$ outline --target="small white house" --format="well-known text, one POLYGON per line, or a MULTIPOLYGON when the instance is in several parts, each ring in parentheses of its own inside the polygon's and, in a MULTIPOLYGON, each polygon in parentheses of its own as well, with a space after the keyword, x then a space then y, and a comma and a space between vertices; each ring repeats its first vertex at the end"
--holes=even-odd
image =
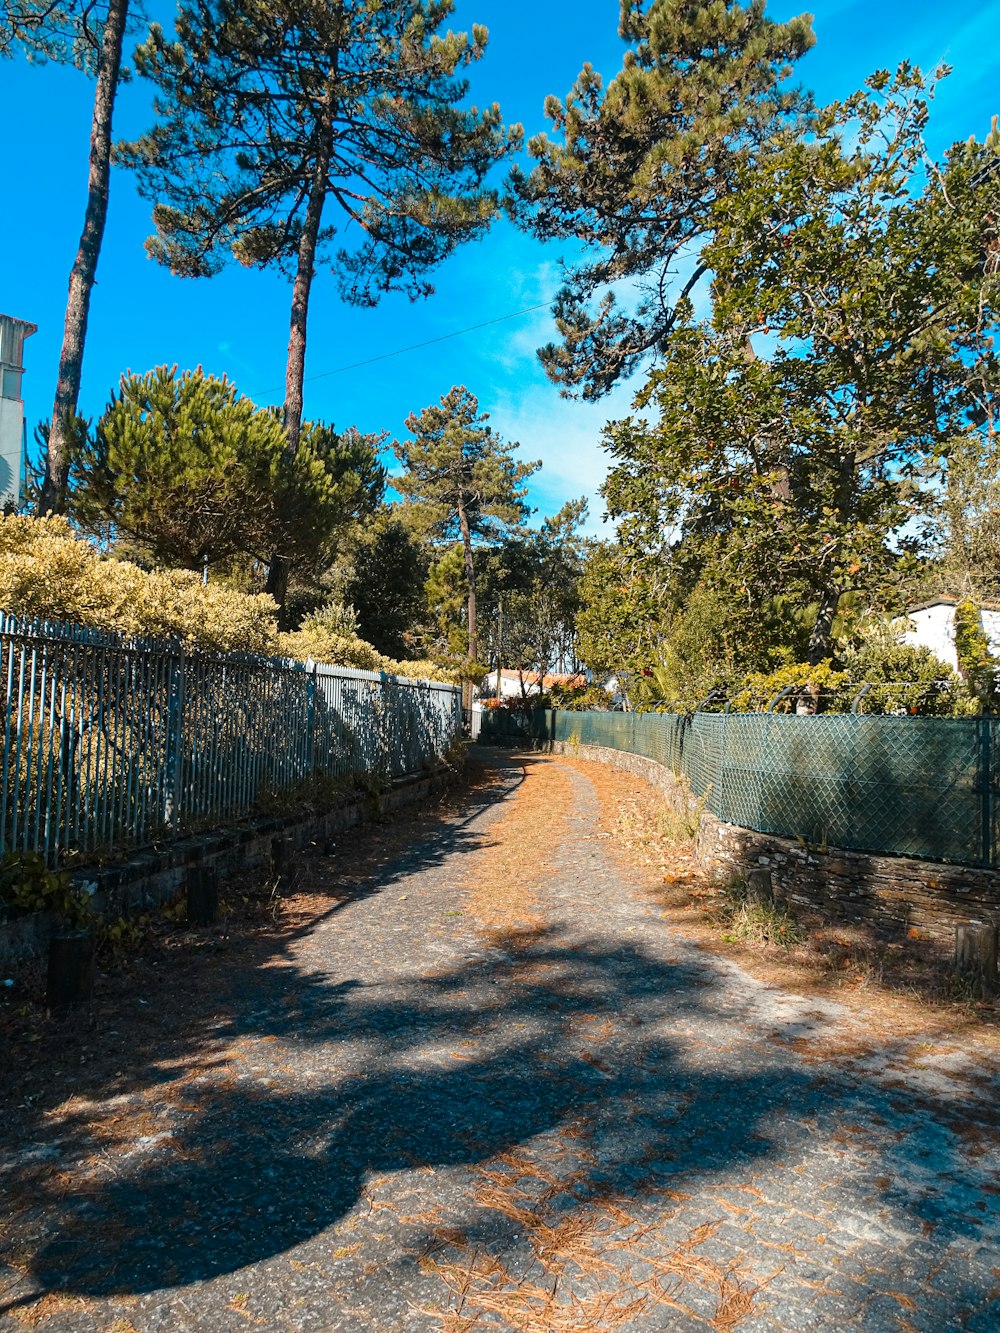
MULTIPOLYGON (((959 598, 941 597, 910 609, 905 618, 909 625, 902 636, 905 643, 929 648, 940 660, 957 671, 958 665, 955 637, 955 611, 959 598)), ((992 653, 1000 658, 1000 608, 986 606, 981 609, 981 623, 992 653)))
POLYGON ((555 686, 570 687, 583 687, 587 682, 583 673, 552 673, 543 675, 535 671, 503 670, 498 674, 496 670, 490 672, 485 678, 480 692, 481 696, 503 699, 519 699, 549 690, 555 686))

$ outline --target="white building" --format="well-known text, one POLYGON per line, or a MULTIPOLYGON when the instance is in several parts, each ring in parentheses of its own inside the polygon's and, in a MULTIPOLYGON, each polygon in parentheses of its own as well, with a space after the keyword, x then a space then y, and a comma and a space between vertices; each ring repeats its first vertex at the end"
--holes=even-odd
MULTIPOLYGON (((902 637, 904 642, 911 645, 927 647, 942 661, 957 671, 958 661, 955 638, 955 610, 959 599, 948 597, 941 597, 913 608, 907 614, 906 619, 909 625, 902 637)), ((983 607, 981 611, 981 623, 992 653, 1000 658, 1000 609, 993 607, 983 607)))
POLYGON ((535 671, 505 670, 498 673, 492 670, 485 678, 480 692, 483 696, 504 699, 519 699, 525 696, 536 695, 557 686, 576 688, 587 684, 585 673, 553 673, 542 675, 535 671))
POLYGON ((36 326, 23 320, 0 314, 0 506, 10 502, 20 502, 23 482, 22 466, 24 449, 25 420, 21 386, 23 371, 23 341, 37 331, 36 326))

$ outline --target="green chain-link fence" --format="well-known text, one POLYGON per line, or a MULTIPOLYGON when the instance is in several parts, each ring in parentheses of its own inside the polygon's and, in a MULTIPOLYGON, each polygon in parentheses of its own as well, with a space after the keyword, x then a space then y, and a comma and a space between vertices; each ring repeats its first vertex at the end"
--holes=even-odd
POLYGON ((711 812, 724 821, 766 833, 801 838, 810 844, 917 857, 977 866, 998 866, 1000 816, 993 774, 999 763, 1000 724, 991 720, 852 715, 723 714, 697 713, 691 719, 668 714, 583 713, 541 710, 533 714, 484 713, 480 740, 504 743, 541 743, 553 741, 618 749, 652 758, 685 778, 711 812))

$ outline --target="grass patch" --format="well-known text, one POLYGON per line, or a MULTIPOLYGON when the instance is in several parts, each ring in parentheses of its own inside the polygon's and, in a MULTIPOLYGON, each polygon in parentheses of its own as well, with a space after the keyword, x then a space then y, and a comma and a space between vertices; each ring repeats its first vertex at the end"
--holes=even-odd
POLYGON ((716 909, 724 940, 754 946, 773 945, 788 949, 806 943, 807 933, 794 918, 773 902, 766 902, 749 897, 746 881, 736 879, 722 886, 716 909))

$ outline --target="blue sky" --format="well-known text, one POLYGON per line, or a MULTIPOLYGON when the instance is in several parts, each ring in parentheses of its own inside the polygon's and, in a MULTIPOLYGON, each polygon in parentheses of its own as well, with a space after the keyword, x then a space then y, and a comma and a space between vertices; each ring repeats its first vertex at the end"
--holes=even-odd
MULTIPOLYGON (((307 417, 401 435, 405 416, 464 382, 504 436, 520 441, 525 456, 544 461, 529 498, 541 514, 554 512, 566 499, 585 494, 591 499, 592 530, 600 531, 602 506, 597 491, 606 468, 599 438, 605 420, 626 414, 637 383, 621 385, 601 404, 568 403, 544 377, 534 350, 554 334, 546 309, 342 373, 329 372, 549 301, 558 287, 561 244, 542 246, 502 222, 481 243, 463 248, 436 272, 434 296, 417 304, 390 296, 373 312, 344 306, 321 270, 313 289, 307 367, 307 417)), ((259 403, 281 402, 290 288, 282 277, 233 267, 211 280, 177 280, 144 256, 150 213, 125 172, 114 172, 109 220, 92 307, 81 399, 84 415, 99 414, 123 370, 142 372, 162 363, 226 374, 259 403)), ((36 322, 40 331, 26 343, 25 400, 29 429, 51 412, 68 274, 82 225, 92 87, 82 75, 56 66, 33 67, 18 59, 0 64, 0 106, 9 108, 4 153, 5 200, 0 212, 0 311, 36 322)), ((815 0, 816 46, 799 65, 799 76, 823 102, 850 93, 872 69, 908 59, 928 69, 945 59, 955 68, 935 99, 928 137, 933 153, 972 133, 981 138, 1000 107, 1000 0, 815 0)), ((617 0, 579 0, 541 5, 520 0, 458 0, 455 27, 483 21, 490 29, 490 48, 474 75, 474 95, 479 102, 498 100, 508 121, 522 121, 528 135, 545 128, 543 102, 547 93, 565 94, 585 59, 610 79, 621 65, 617 0)), ((138 82, 124 90, 114 122, 117 137, 136 135, 148 124, 149 88, 138 82)), ((774 19, 800 12, 803 6, 776 0, 767 9, 774 19)))

